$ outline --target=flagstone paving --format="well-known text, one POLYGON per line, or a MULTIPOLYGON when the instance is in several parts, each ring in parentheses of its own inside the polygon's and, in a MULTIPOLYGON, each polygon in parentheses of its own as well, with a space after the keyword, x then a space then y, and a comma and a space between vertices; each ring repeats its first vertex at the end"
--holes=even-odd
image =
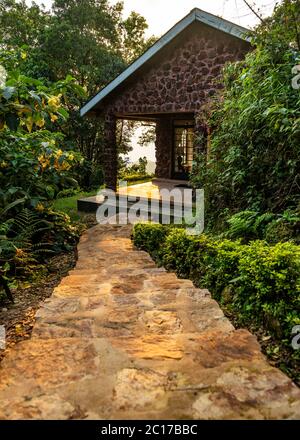
POLYGON ((130 227, 99 225, 83 234, 78 248, 79 258, 76 267, 60 284, 38 312, 32 338, 19 344, 10 351, 2 363, 0 374, 0 419, 219 419, 263 419, 300 418, 300 390, 280 371, 270 366, 262 354, 257 339, 246 330, 235 330, 208 291, 195 288, 191 281, 179 279, 173 274, 157 267, 147 253, 134 249, 130 237, 130 227))

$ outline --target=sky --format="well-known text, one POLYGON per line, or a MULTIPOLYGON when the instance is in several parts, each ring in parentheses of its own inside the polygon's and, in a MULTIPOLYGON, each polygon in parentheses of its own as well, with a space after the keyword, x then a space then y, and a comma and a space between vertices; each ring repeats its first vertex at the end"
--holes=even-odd
MULTIPOLYGON (((247 28, 251 28, 257 24, 259 20, 248 7, 243 0, 123 0, 124 6, 124 17, 128 16, 133 10, 139 13, 145 17, 149 26, 147 33, 148 36, 154 35, 158 37, 162 35, 166 32, 175 24, 196 7, 224 18, 247 28)), ((271 14, 276 3, 280 3, 280 0, 247 0, 260 15, 264 17, 271 14)), ((130 160, 134 162, 140 157, 145 156, 150 160, 154 160, 154 147, 138 147, 136 144, 136 136, 133 140, 134 149, 129 155, 130 160)), ((34 0, 39 4, 44 4, 47 8, 51 7, 52 0, 34 0)), ((115 3, 119 0, 110 0, 110 3, 115 3)), ((31 4, 30 0, 26 3, 31 4)))
MULTIPOLYGON (((149 26, 148 35, 153 35, 160 36, 166 32, 177 22, 182 18, 189 13, 191 9, 197 7, 211 13, 222 17, 241 25, 245 27, 253 27, 259 20, 250 10, 243 0, 123 0, 124 6, 124 16, 129 15, 132 10, 136 11, 145 17, 149 26)), ((262 16, 269 15, 273 9, 278 0, 247 0, 262 16)), ((43 4, 48 8, 51 6, 52 0, 35 0, 36 3, 43 4)), ((120 0, 110 0, 110 3, 115 3, 120 0)), ((31 4, 30 0, 26 3, 31 4)))
MULTIPOLYGON (((172 26, 196 7, 229 20, 246 27, 252 27, 259 21, 244 2, 243 0, 153 0, 124 0, 124 10, 125 16, 134 10, 144 16, 147 20, 149 27, 148 34, 152 34, 159 36, 169 30, 172 26)), ((260 12, 263 16, 271 14, 276 1, 272 0, 256 0, 255 5, 255 10, 260 12)), ((254 2, 250 0, 252 6, 254 2)), ((112 2, 114 4, 117 0, 112 2)))

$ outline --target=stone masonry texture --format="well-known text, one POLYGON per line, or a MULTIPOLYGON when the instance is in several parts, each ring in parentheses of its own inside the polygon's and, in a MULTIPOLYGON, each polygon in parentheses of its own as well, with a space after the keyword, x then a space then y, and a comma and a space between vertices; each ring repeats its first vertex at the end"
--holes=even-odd
POLYGON ((171 118, 160 118, 156 123, 156 139, 155 143, 156 147, 156 165, 155 176, 158 178, 170 178, 172 170, 172 134, 173 126, 171 118))
POLYGON ((226 62, 241 60, 250 49, 249 43, 203 25, 197 24, 190 31, 178 37, 178 42, 171 44, 152 66, 138 76, 135 81, 127 86, 114 97, 110 97, 107 110, 119 114, 168 113, 197 112, 222 86, 219 81, 222 68, 226 62))

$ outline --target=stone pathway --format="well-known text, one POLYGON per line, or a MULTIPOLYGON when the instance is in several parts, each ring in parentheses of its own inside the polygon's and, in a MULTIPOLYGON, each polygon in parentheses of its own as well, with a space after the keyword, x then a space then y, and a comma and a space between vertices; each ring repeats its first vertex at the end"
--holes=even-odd
POLYGON ((76 267, 60 284, 39 311, 31 340, 20 343, 4 358, 0 374, 0 419, 55 419, 142 419, 207 419, 300 418, 300 391, 284 374, 267 363, 254 336, 245 330, 235 330, 207 291, 194 288, 191 280, 178 280, 175 275, 155 266, 148 254, 134 249, 130 239, 130 227, 106 226, 93 227, 82 236, 79 246, 79 259, 76 267))

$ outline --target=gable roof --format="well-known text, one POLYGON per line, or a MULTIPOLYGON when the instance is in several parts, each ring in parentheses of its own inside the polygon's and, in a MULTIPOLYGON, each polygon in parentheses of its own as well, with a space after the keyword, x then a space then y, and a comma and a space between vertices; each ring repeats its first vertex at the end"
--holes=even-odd
POLYGON ((226 33, 230 35, 245 41, 250 41, 250 38, 246 35, 249 33, 249 29, 243 27, 204 11, 197 8, 194 8, 191 12, 176 24, 165 34, 144 53, 124 70, 124 71, 100 91, 81 108, 80 115, 83 116, 88 113, 91 109, 97 105, 123 82, 135 72, 145 63, 149 60, 191 24, 194 22, 199 22, 226 33))

